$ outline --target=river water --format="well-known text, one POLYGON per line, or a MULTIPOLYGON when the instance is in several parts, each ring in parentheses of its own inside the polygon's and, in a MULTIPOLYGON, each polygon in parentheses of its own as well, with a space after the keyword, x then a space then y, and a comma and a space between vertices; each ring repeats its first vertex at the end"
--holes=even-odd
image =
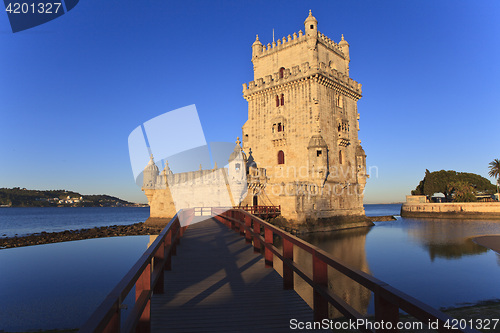
MULTIPOLYGON (((500 221, 425 219, 408 219, 397 217, 397 221, 381 222, 370 228, 361 228, 302 236, 308 241, 320 247, 349 265, 373 275, 377 278, 436 308, 458 306, 500 298, 500 256, 494 252, 472 242, 471 238, 477 235, 500 234, 500 221)), ((145 250, 149 241, 149 236, 130 236, 87 240, 0 250, 0 330, 13 331, 64 328, 76 328, 81 325, 145 250)), ((33 220, 26 216, 34 213, 33 208, 18 209, 19 220, 12 208, 0 209, 0 235, 7 232, 20 234, 44 231, 56 231, 62 228, 75 229, 101 225, 128 224, 144 221, 148 214, 148 209, 112 208, 93 209, 85 208, 65 212, 63 207, 41 211, 45 216, 33 220), (67 220, 66 213, 71 215, 71 220, 67 220), (75 219, 84 222, 75 224, 75 219)), ((373 300, 370 292, 337 273, 330 271, 330 284, 334 291, 346 300, 359 311, 365 314, 373 313, 373 300)), ((400 205, 365 205, 367 215, 399 215, 400 205)), ((301 265, 310 265, 310 257, 298 251, 294 256, 301 265)), ((298 281, 297 287, 307 302, 311 301, 310 291, 298 281)))
POLYGON ((0 236, 5 237, 22 236, 33 233, 48 232, 58 232, 66 230, 70 230, 115 225, 128 225, 140 222, 144 222, 149 216, 149 207, 47 207, 41 208, 37 207, 23 208, 0 208, 0 236))
MULTIPOLYGON (((375 222, 375 226, 370 228, 359 228, 327 233, 305 235, 300 237, 318 246, 350 266, 363 271, 438 309, 468 305, 483 301, 500 299, 500 255, 473 242, 472 237, 489 234, 500 234, 500 221, 441 219, 414 219, 397 217, 397 221, 375 222)), ((334 270, 329 270, 330 285, 334 291, 363 314, 373 314, 374 307, 373 296, 368 290, 334 270)), ((366 213, 373 216, 384 215, 399 215, 401 204, 396 205, 366 205, 366 213)), ((299 283, 298 289, 310 304, 313 292, 299 283)), ((297 260, 308 265, 310 255, 297 251, 297 260)))

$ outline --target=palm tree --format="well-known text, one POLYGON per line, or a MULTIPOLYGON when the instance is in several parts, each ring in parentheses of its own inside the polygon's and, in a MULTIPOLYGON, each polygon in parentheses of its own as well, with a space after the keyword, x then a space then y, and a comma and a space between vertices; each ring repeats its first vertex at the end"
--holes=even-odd
POLYGON ((489 163, 489 169, 490 167, 489 176, 492 177, 497 178, 497 192, 498 192, 500 180, 500 160, 498 159, 494 159, 493 161, 489 163))

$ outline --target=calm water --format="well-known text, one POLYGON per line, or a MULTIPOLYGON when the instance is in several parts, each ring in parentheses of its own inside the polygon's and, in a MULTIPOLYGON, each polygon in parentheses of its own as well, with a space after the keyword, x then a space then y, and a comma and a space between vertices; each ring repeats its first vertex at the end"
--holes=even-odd
POLYGON ((365 212, 367 216, 389 216, 387 215, 399 216, 400 214, 401 208, 401 204, 370 204, 368 205, 364 205, 365 209, 365 212))
MULTIPOLYGON (((472 304, 486 300, 500 299, 500 255, 471 241, 474 236, 489 234, 500 234, 500 221, 463 220, 445 219, 409 219, 398 216, 396 221, 382 222, 375 222, 375 228, 359 228, 328 233, 306 235, 302 238, 320 247, 347 264, 368 273, 418 299, 436 308, 442 308, 472 304)), ((373 314, 373 298, 370 292, 351 280, 332 270, 329 274, 332 288, 359 311, 363 313, 373 314)), ((367 215, 399 215, 401 205, 365 205, 367 215)), ((308 256, 299 252, 296 257, 307 266, 308 256)), ((302 293, 307 300, 311 301, 311 291, 302 287, 302 293)))
MULTIPOLYGON (((138 259, 146 249, 149 241, 149 236, 128 236, 85 240, 0 250, 0 331, 21 331, 25 330, 79 328, 138 259)), ((131 300, 124 303, 131 305, 131 300)))
MULTIPOLYGON (((472 242, 470 238, 476 235, 491 234, 500 234, 500 222, 488 221, 456 220, 406 219, 399 217, 397 221, 377 222, 375 227, 307 235, 307 240, 319 246, 348 264, 366 272, 437 308, 455 306, 485 300, 500 299, 500 256, 495 253, 472 242)), ((16 331, 25 330, 79 327, 145 250, 149 240, 148 236, 132 236, 89 240, 0 250, 0 330, 16 331)), ((65 209, 43 210, 44 217, 32 222, 26 210, 33 216, 31 209, 21 209, 19 221, 12 213, 7 224, 4 211, 14 212, 14 209, 0 210, 1 218, 12 231, 21 235, 23 229, 30 233, 35 229, 49 231, 71 225, 70 230, 97 225, 118 224, 122 221, 143 222, 148 214, 148 209, 122 208, 106 208, 94 210, 95 217, 91 212, 94 208, 69 209, 68 215, 85 222, 81 225, 61 218, 65 209)), ((373 313, 373 300, 370 292, 335 272, 330 272, 330 283, 334 290, 362 313, 373 313)), ((365 205, 367 215, 399 215, 401 205, 365 205)), ((295 253, 300 265, 310 265, 310 261, 305 254, 295 253)), ((303 287, 302 294, 310 302, 309 291, 303 287)))
POLYGON ((34 208, 0 208, 0 237, 11 237, 17 234, 20 236, 33 233, 50 232, 115 225, 127 225, 145 221, 149 216, 149 207, 56 207, 34 208))

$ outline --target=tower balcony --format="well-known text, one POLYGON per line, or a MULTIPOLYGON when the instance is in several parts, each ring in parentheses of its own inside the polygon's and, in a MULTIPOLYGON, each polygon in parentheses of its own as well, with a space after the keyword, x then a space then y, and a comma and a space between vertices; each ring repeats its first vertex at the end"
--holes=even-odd
POLYGON ((350 145, 351 143, 350 144, 350 139, 349 139, 345 137, 339 137, 338 140, 338 145, 342 147, 346 147, 350 145))

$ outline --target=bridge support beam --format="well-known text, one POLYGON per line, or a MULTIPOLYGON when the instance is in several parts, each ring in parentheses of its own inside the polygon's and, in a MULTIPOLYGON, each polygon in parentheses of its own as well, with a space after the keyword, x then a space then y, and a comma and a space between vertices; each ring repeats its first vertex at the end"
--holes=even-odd
POLYGON ((273 254, 271 251, 268 247, 268 245, 273 245, 273 232, 271 229, 265 228, 265 240, 266 244, 265 251, 265 265, 268 269, 273 267, 273 254))
MULTIPOLYGON (((324 287, 328 287, 328 267, 326 263, 317 257, 316 253, 313 253, 313 282, 316 284, 324 287)), ((320 321, 324 319, 328 319, 328 301, 318 292, 314 289, 313 296, 314 318, 315 321, 320 321)))
POLYGON ((397 328, 397 324, 399 320, 399 306, 390 302, 387 298, 383 296, 383 292, 380 291, 380 287, 378 291, 374 293, 375 316, 375 320, 378 322, 384 321, 385 322, 391 322, 393 329, 390 330, 388 329, 377 331, 378 332, 400 332, 397 328))
MULTIPOLYGON (((283 288, 287 290, 292 289, 294 289, 294 273, 291 267, 292 266, 286 265, 288 264, 283 264, 283 288)), ((283 239, 283 257, 292 261, 293 263, 293 243, 292 243, 287 239, 283 239)))
POLYGON ((251 243, 252 241, 250 227, 251 229, 251 223, 252 221, 251 216, 245 214, 244 218, 245 222, 245 227, 246 225, 245 232, 245 239, 246 243, 251 243))
POLYGON ((261 244, 259 236, 260 236, 260 223, 256 220, 254 220, 253 223, 254 235, 253 242, 254 252, 257 253, 261 253, 261 244))

